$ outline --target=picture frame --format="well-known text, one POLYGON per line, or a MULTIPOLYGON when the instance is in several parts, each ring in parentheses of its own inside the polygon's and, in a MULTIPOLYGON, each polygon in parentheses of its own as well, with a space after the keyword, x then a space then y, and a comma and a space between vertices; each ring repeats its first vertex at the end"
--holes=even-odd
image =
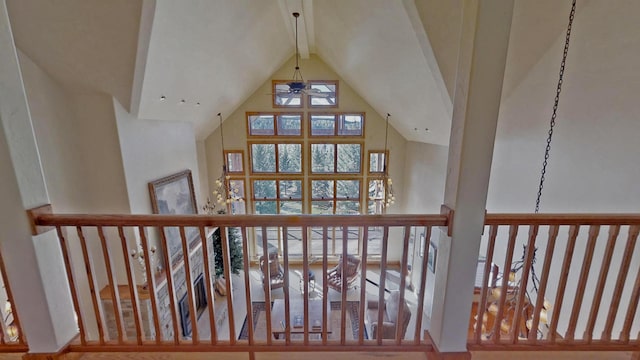
MULTIPOLYGON (((181 172, 174 174, 152 181, 148 183, 149 190, 153 214, 186 215, 197 214, 197 205, 195 195, 192 174, 188 169, 181 172)), ((164 235, 172 265, 179 263, 182 258, 182 245, 179 228, 177 227, 164 227, 164 235)), ((185 236, 190 248, 199 238, 199 232, 198 228, 188 226, 185 230, 185 236)))
POLYGON ((429 270, 433 273, 435 273, 435 265, 437 258, 437 249, 433 243, 434 242, 430 242, 429 244, 428 259, 428 266, 429 270))

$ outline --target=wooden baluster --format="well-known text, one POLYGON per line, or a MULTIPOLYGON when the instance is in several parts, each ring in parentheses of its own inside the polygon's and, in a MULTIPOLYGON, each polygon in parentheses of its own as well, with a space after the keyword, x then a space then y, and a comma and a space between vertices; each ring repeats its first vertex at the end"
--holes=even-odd
POLYGON ((138 230, 142 249, 144 255, 145 269, 147 276, 147 287, 150 299, 155 333, 155 340, 156 344, 160 344, 162 341, 162 332, 159 320, 159 316, 157 308, 156 287, 155 270, 151 261, 152 254, 149 248, 145 232, 143 226, 138 226, 138 230))
POLYGON ((521 326, 522 316, 525 306, 529 306, 529 304, 525 304, 525 295, 527 291, 527 287, 528 283, 530 270, 532 265, 533 258, 535 251, 535 242, 538 231, 538 225, 530 225, 528 242, 522 272, 522 276, 520 280, 520 285, 513 321, 511 325, 512 337, 512 343, 515 344, 518 342, 519 332, 526 329, 526 318, 524 327, 521 326))
POLYGON ((114 313, 118 334, 118 343, 122 344, 126 336, 126 332, 124 328, 124 324, 116 275, 113 271, 113 266, 110 251, 105 238, 103 227, 101 225, 98 229, 98 234, 100 239, 107 275, 108 282, 111 298, 114 308, 114 313))
POLYGON ((179 333, 177 313, 177 306, 175 296, 175 292, 173 279, 173 265, 171 261, 171 258, 167 244, 167 241, 164 227, 160 227, 159 229, 161 240, 161 244, 164 260, 166 274, 167 288, 168 295, 170 302, 170 307, 173 329, 173 340, 175 345, 179 345, 179 333))
POLYGON ((346 318, 347 302, 346 302, 348 287, 347 281, 348 260, 348 227, 343 225, 342 228, 342 255, 341 294, 341 319, 340 317, 341 331, 340 344, 345 346, 346 342, 346 318))
POLYGON ((636 275, 634 287, 631 295, 624 322, 623 327, 620 334, 620 339, 623 343, 628 344, 630 340, 630 333, 631 327, 635 318, 640 297, 640 266, 636 275))
MULTIPOLYGON (((309 257, 308 250, 308 233, 306 227, 303 227, 302 231, 303 261, 303 285, 304 289, 303 293, 304 309, 304 344, 307 345, 309 344, 309 329, 312 325, 309 321, 309 265, 308 261, 309 257)), ((286 279, 285 288, 287 291, 286 297, 288 294, 288 283, 289 273, 286 269, 285 274, 287 274, 286 279)), ((285 246, 286 249, 289 246, 285 246)), ((288 251, 287 254, 288 257, 288 251)))
POLYGON ((179 230, 182 248, 183 260, 188 302, 191 326, 192 343, 196 346, 199 342, 199 339, 197 325, 197 313, 195 305, 195 301, 192 276, 191 271, 189 246, 186 237, 184 226, 180 226, 179 230))
MULTIPOLYGON (((246 303, 248 331, 248 341, 250 345, 254 344, 253 314, 252 303, 251 288, 249 252, 247 233, 247 229, 243 226, 241 229, 242 242, 243 256, 244 278, 246 293, 246 303)), ((213 308, 213 301, 210 307, 213 308)), ((210 314, 210 315, 213 320, 213 314, 210 314)))
POLYGON ((105 323, 102 308, 99 303, 99 288, 97 281, 93 275, 92 268, 94 268, 93 262, 88 251, 85 237, 81 226, 77 226, 76 229, 81 246, 87 278, 93 307, 98 331, 100 345, 105 345, 104 326, 105 323))
MULTIPOLYGON (((272 337, 273 335, 271 323, 271 274, 269 261, 270 261, 269 257, 267 233, 267 228, 263 225, 261 228, 262 237, 263 259, 262 270, 264 278, 263 285, 265 296, 265 307, 267 334, 267 344, 272 345, 272 337)), ((285 333, 289 333, 290 323, 286 323, 285 333)), ((285 309, 285 317, 286 315, 289 309, 285 309)))
POLYGON ((611 225, 609 229, 609 236, 602 263, 598 280, 586 329, 583 338, 589 343, 591 343, 596 320, 604 291, 604 289, 617 239, 620 229, 620 225, 611 225))
MULTIPOLYGON (((237 340, 237 335, 235 331, 235 326, 233 306, 233 300, 234 296, 231 285, 231 263, 229 247, 229 243, 226 230, 231 228, 220 227, 224 271, 225 281, 227 296, 228 323, 229 325, 229 340, 231 345, 235 344, 237 340)), ((267 318, 269 325, 271 320, 272 319, 267 318)))
POLYGON ((579 225, 572 225, 569 230, 568 241, 562 266, 554 305, 554 309, 549 331, 549 338, 550 342, 554 343, 556 339, 556 331, 565 291, 569 272, 571 267, 572 259, 575 248, 575 244, 580 229, 579 225))
POLYGON ((509 275, 511 270, 512 260, 518 229, 518 224, 512 224, 509 228, 509 237, 507 251, 503 271, 504 274, 501 289, 498 310, 495 320, 493 332, 494 336, 494 343, 499 343, 500 339, 500 333, 506 301, 507 293, 509 290, 509 275))
POLYGON ((621 266, 618 274, 614 291, 612 297, 612 301, 610 305, 605 327, 601 336, 601 340, 606 341, 610 341, 612 331, 625 285, 629 269, 640 230, 640 226, 634 225, 629 227, 627 239, 621 266))
MULTIPOLYGON (((283 288, 284 296, 284 306, 285 324, 291 324, 290 317, 290 309, 289 278, 290 271, 289 270, 289 263, 288 240, 288 228, 283 226, 284 239, 283 254, 284 274, 285 272, 283 288)), ((291 342, 291 336, 290 327, 288 326, 285 330, 285 342, 288 346, 291 342)), ((305 313, 305 318, 307 316, 305 313)))
POLYGON ((403 331, 404 308, 405 300, 406 278, 408 258, 409 240, 411 230, 411 226, 405 226, 404 231, 403 250, 401 263, 400 270, 400 290, 399 288, 400 293, 398 311, 396 319, 397 319, 396 326, 396 332, 395 336, 396 340, 396 345, 401 345, 404 336, 403 331))
POLYGON ((570 341, 574 339, 576 326, 582 303, 590 269, 596 243, 600 227, 599 225, 591 225, 590 227, 588 240, 580 275, 576 291, 573 307, 566 334, 565 339, 570 341))
POLYGON ((136 332, 137 345, 142 345, 142 341, 144 336, 141 324, 142 321, 139 310, 139 301, 136 282, 135 283, 134 271, 129 256, 129 250, 127 244, 126 238, 124 234, 122 226, 118 226, 118 233, 121 240, 121 244, 123 252, 123 256, 125 261, 125 267, 130 295, 130 300, 134 318, 134 324, 136 332))
MULTIPOLYGON (((549 230, 548 241, 546 249, 544 262, 537 297, 531 329, 529 335, 529 340, 534 343, 536 343, 538 339, 537 332, 540 320, 540 316, 545 300, 545 295, 554 249, 559 230, 559 225, 550 225, 549 230)), ((546 311, 550 309, 545 309, 546 311)))
POLYGON ((382 336, 384 317, 383 318, 384 313, 383 308, 384 310, 385 297, 384 299, 385 291, 386 270, 387 266, 388 240, 389 230, 389 226, 385 224, 383 231, 382 245, 381 254, 381 263, 379 271, 380 273, 379 291, 378 298, 378 305, 377 334, 377 344, 382 346, 382 336))
MULTIPOLYGON (((81 344, 86 345, 87 344, 86 339, 85 329, 83 317, 81 313, 77 292, 74 279, 72 273, 72 269, 71 262, 69 254, 69 249, 65 238, 63 234, 60 226, 56 226, 58 236, 60 243, 68 279, 69 283, 70 290, 74 307, 78 320, 78 325, 80 334, 81 344)), ((21 337, 24 337, 24 334, 21 334, 21 337)))
MULTIPOLYGON (((426 283, 428 264, 428 251, 431 237, 431 233, 432 229, 430 225, 425 228, 425 239, 424 248, 421 250, 424 255, 422 259, 421 274, 420 287, 418 299, 425 299, 427 281, 426 283)), ((422 336, 422 316, 424 309, 424 301, 420 300, 422 301, 418 301, 418 309, 416 313, 416 325, 414 337, 415 345, 420 344, 422 336)))
MULTIPOLYGON (((19 345, 26 346, 25 338, 16 309, 16 305, 14 300, 9 282, 6 273, 6 269, 1 253, 0 254, 0 274, 1 274, 7 297, 11 305, 11 312, 13 316, 13 323, 16 327, 18 331, 18 336, 17 341, 19 345)), ((4 330, 0 325, 0 339, 2 339, 2 344, 4 344, 4 330)))
POLYGON ((364 344, 365 322, 364 323, 365 315, 365 311, 367 302, 366 293, 366 275, 368 247, 368 234, 369 227, 364 225, 363 230, 363 243, 362 250, 361 273, 361 283, 359 315, 359 323, 358 340, 358 344, 360 345, 364 344))
POLYGON ((481 339, 483 320, 486 308, 488 293, 488 288, 489 280, 491 275, 493 256, 498 229, 498 225, 492 225, 490 228, 487 250, 485 258, 485 263, 483 281, 481 288, 480 301, 477 306, 476 323, 474 333, 474 340, 476 344, 480 344, 482 339, 481 339))
POLYGON ((327 331, 329 322, 327 309, 329 305, 328 300, 328 276, 327 278, 328 270, 328 230, 327 226, 322 226, 322 255, 323 259, 322 263, 323 271, 323 290, 322 294, 323 308, 322 312, 323 322, 322 341, 323 345, 326 345, 328 341, 328 333, 327 331))

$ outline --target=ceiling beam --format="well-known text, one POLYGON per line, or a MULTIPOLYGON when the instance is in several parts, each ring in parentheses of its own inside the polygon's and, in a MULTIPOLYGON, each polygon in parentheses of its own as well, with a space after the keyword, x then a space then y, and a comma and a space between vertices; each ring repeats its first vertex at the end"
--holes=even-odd
POLYGON ((402 3, 415 34, 430 71, 438 89, 448 118, 451 118, 453 104, 448 92, 429 39, 414 2, 416 0, 403 0, 402 3))
POLYGON ((295 47, 295 19, 291 14, 295 12, 301 13, 298 19, 298 45, 301 58, 305 59, 309 58, 310 49, 315 46, 313 27, 313 19, 312 21, 313 11, 312 0, 279 0, 278 2, 282 15, 286 27, 290 37, 291 42, 295 47))

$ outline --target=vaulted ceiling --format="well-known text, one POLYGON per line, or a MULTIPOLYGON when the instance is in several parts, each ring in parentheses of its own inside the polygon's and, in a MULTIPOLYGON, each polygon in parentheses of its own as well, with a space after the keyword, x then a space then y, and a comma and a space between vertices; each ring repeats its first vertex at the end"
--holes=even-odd
MULTIPOLYGON (((140 118, 188 121, 194 124, 198 138, 205 138, 217 127, 216 112, 231 113, 295 53, 293 11, 300 12, 300 47, 303 58, 314 52, 381 114, 392 113, 391 124, 408 140, 447 145, 449 138, 452 94, 455 80, 462 0, 196 0, 182 1, 160 0, 64 0, 53 2, 30 0, 7 0, 16 46, 58 81, 73 92, 98 92, 111 94, 140 118)), ((519 1, 514 12, 510 53, 512 77, 505 84, 506 91, 515 86, 561 33, 566 22, 567 5, 556 0, 519 1), (526 43, 514 40, 514 35, 527 39, 526 43)))

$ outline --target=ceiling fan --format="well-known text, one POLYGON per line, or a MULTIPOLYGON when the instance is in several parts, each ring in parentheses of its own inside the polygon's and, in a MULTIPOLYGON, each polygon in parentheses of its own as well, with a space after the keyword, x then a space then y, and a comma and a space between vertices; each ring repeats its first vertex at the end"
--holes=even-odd
POLYGON ((295 68, 292 80, 282 84, 283 86, 277 86, 275 90, 276 95, 285 96, 299 96, 303 94, 324 97, 336 96, 333 93, 320 90, 312 87, 310 83, 305 82, 301 73, 299 65, 298 31, 298 19, 301 13, 296 12, 292 13, 295 19, 295 34, 296 52, 295 56, 296 61, 295 68))

